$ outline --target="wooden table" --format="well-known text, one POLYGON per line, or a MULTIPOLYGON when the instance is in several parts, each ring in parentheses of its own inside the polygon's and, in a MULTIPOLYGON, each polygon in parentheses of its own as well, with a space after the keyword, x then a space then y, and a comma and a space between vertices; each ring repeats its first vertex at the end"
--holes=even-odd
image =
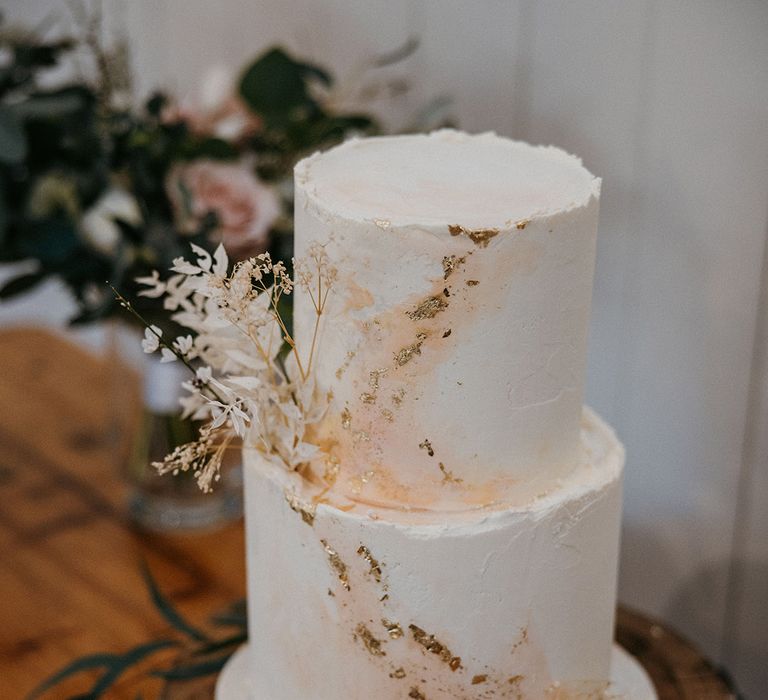
MULTIPOLYGON (((205 627, 209 616, 245 594, 243 524, 239 523, 208 534, 163 536, 135 531, 125 517, 126 490, 111 459, 115 446, 105 443, 103 418, 110 398, 106 389, 110 367, 58 337, 40 330, 20 329, 0 332, 0 553, 0 699, 22 698, 43 679, 77 657, 96 652, 118 652, 170 632, 154 608, 140 574, 140 560, 146 560, 164 592, 192 622, 205 627)), ((660 700, 717 700, 733 697, 724 681, 690 644, 657 622, 627 610, 619 610, 617 637, 621 644, 640 659, 657 684, 660 700)), ((140 691, 143 698, 170 697, 158 680, 146 680, 143 668, 127 673, 108 697, 134 700, 140 691)), ((95 676, 84 676, 52 690, 45 698, 65 698, 86 691, 95 676)), ((211 681, 173 690, 173 698, 211 698, 211 681)))

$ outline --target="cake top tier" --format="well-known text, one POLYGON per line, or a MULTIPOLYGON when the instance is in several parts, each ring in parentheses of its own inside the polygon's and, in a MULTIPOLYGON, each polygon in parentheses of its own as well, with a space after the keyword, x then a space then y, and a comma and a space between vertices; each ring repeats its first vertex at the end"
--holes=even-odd
POLYGON ((580 206, 599 193, 599 181, 584 168, 580 159, 554 147, 536 146, 499 137, 492 133, 473 135, 451 130, 442 130, 425 135, 353 139, 336 148, 303 161, 296 170, 299 181, 311 179, 315 199, 336 215, 355 220, 383 217, 393 226, 421 225, 426 226, 457 224, 470 228, 510 228, 518 222, 580 206))
POLYGON ((431 134, 354 140, 304 160, 296 168, 295 250, 297 258, 306 258, 319 244, 338 273, 318 334, 316 309, 299 293, 295 299, 294 328, 299 347, 317 348, 312 366, 317 385, 333 399, 313 438, 331 457, 312 472, 319 479, 332 478, 334 490, 360 502, 388 507, 454 510, 502 499, 519 501, 546 492, 580 463, 578 441, 600 183, 575 158, 555 148, 531 146, 488 134, 474 136, 446 130, 431 134))

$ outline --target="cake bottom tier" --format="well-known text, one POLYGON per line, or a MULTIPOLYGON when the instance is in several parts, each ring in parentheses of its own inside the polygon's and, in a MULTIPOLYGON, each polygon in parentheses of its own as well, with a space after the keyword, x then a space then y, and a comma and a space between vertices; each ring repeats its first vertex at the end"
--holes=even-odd
POLYGON ((525 506, 493 507, 461 513, 410 513, 357 506, 347 511, 325 502, 312 509, 312 491, 299 477, 268 464, 254 451, 245 452, 249 615, 251 687, 257 700, 375 700, 481 698, 526 700, 600 698, 609 690, 621 500, 622 448, 609 428, 586 409, 582 429, 583 460, 568 479, 525 506))

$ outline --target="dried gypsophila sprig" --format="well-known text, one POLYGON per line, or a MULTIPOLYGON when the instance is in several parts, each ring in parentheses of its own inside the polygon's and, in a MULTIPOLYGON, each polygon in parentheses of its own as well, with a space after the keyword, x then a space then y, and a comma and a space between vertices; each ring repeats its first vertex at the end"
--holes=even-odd
POLYGON ((221 245, 212 256, 194 244, 195 262, 177 258, 171 270, 177 274, 163 281, 157 273, 136 280, 148 288, 139 294, 164 300, 164 307, 173 312, 172 319, 195 334, 178 337, 170 343, 163 339, 161 330, 145 323, 144 349, 148 352, 162 351, 161 361, 181 360, 196 373, 193 379, 182 384, 189 394, 181 399, 185 417, 207 421, 198 441, 178 448, 162 462, 153 465, 162 473, 192 470, 204 492, 218 479, 223 450, 236 435, 261 450, 266 458, 293 471, 319 453, 319 447, 305 440, 306 428, 322 419, 330 398, 317 389, 312 370, 316 354, 319 326, 336 274, 323 245, 315 244, 309 248, 306 259, 293 261, 298 285, 308 295, 317 315, 310 348, 304 357, 279 313, 280 298, 294 292, 294 283, 282 262, 273 262, 268 253, 237 263, 228 275, 228 259, 221 245), (289 348, 286 358, 281 360, 280 353, 285 344, 289 348), (194 370, 193 360, 200 365, 194 370))

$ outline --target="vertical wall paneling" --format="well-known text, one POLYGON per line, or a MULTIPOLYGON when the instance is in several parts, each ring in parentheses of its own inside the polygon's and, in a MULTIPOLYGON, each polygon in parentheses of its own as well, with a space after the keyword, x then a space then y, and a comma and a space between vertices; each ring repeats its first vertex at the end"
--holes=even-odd
POLYGON ((724 623, 723 659, 725 666, 739 680, 741 688, 750 698, 759 698, 768 686, 768 666, 765 662, 766 634, 768 627, 768 510, 765 506, 768 502, 768 239, 764 251, 761 291, 753 354, 750 392, 744 440, 743 460, 738 491, 737 510, 730 564, 728 594, 724 623))

